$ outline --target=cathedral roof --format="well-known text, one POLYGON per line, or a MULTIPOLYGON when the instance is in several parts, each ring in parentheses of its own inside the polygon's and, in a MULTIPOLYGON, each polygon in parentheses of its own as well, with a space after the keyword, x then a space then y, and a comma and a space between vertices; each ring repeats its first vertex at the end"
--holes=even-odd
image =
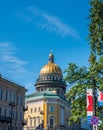
POLYGON ((36 100, 50 98, 54 98, 61 99, 68 102, 69 103, 66 99, 61 96, 56 94, 49 91, 45 91, 41 92, 38 92, 40 93, 36 92, 25 96, 25 101, 31 101, 34 100, 32 101, 36 100))

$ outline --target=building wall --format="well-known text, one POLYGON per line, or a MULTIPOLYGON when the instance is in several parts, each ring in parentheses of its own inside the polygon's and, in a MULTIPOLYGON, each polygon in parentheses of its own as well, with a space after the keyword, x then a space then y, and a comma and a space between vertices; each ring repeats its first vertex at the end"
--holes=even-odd
POLYGON ((47 114, 48 112, 47 116, 48 120, 47 118, 48 122, 47 123, 48 126, 46 127, 52 130, 56 129, 57 130, 57 129, 60 130, 60 129, 64 130, 68 130, 68 128, 70 128, 68 124, 68 120, 67 120, 70 113, 70 109, 67 102, 61 99, 54 99, 50 98, 52 99, 48 99, 47 104, 47 114), (50 121, 49 121, 51 116, 55 117, 54 118, 53 128, 50 128, 50 121), (50 111, 50 107, 54 106, 52 107, 54 107, 54 111, 50 111))
POLYGON ((59 100, 58 99, 58 98, 51 97, 53 98, 44 97, 39 99, 39 98, 38 96, 38 100, 36 96, 36 99, 28 99, 28 101, 26 101, 26 105, 28 106, 28 111, 25 112, 25 116, 24 117, 27 121, 27 125, 24 126, 24 130, 35 130, 40 124, 40 128, 44 127, 44 130, 62 130, 60 129, 65 130, 69 130, 67 129, 71 127, 68 126, 68 121, 67 121, 69 113, 70 112, 69 107, 67 101, 59 100), (61 114, 61 108, 63 108, 63 112, 64 111, 62 115, 61 114), (65 124, 61 124, 61 119, 64 123, 65 124), (51 125, 52 121, 53 119, 53 125, 52 123, 51 125), (35 109, 36 107, 36 111, 35 113, 35 109), (40 107, 40 112, 39 110, 40 107), (42 111, 42 115, 41 113, 42 111), (52 119, 50 118, 54 118, 52 119), (41 121, 38 121, 39 120, 41 121))
POLYGON ((8 80, 1 77, 0 78, 0 130, 21 130, 23 129, 24 113, 23 108, 25 104, 25 100, 24 99, 25 97, 25 93, 26 89, 25 88, 18 85, 8 80))
POLYGON ((44 101, 43 100, 41 101, 31 101, 33 100, 29 101, 28 103, 26 102, 27 107, 28 105, 28 111, 25 112, 25 116, 24 117, 27 121, 27 125, 24 126, 24 129, 34 129, 40 125, 41 123, 42 125, 42 120, 44 120, 44 113, 42 116, 41 112, 44 111, 44 107, 43 109, 44 105, 44 101))

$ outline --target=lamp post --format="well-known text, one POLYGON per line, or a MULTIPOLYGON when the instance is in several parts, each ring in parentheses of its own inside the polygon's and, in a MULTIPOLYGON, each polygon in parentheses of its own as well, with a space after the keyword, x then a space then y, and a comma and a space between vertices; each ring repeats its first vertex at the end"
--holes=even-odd
POLYGON ((94 106, 93 107, 93 115, 96 116, 96 83, 94 77, 92 77, 93 90, 93 102, 94 106))
MULTIPOLYGON (((93 88, 93 116, 96 116, 96 82, 94 76, 92 76, 92 80, 93 88)), ((98 130, 97 125, 93 125, 93 130, 98 130)))

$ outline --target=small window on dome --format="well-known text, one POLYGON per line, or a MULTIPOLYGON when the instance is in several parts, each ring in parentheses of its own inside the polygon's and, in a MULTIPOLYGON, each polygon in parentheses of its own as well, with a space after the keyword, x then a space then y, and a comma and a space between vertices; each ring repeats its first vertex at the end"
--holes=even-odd
POLYGON ((39 89, 37 89, 37 92, 39 92, 39 89))
POLYGON ((58 95, 60 93, 58 88, 57 93, 58 95))
POLYGON ((59 82, 61 79, 59 76, 58 78, 59 82))
POLYGON ((45 80, 47 80, 47 76, 45 76, 45 80))
POLYGON ((48 76, 48 80, 50 80, 50 76, 48 76))

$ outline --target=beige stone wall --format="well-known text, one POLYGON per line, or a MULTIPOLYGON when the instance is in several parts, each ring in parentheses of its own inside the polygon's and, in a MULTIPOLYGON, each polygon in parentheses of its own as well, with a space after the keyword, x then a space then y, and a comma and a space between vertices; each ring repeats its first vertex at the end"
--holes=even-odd
POLYGON ((27 125, 24 128, 24 130, 26 130, 35 129, 39 124, 38 125, 38 120, 40 117, 40 122, 41 124, 43 119, 44 123, 44 130, 54 130, 56 128, 58 130, 63 129, 61 130, 68 130, 69 126, 68 125, 68 121, 67 121, 70 110, 67 102, 66 101, 50 98, 47 98, 43 99, 39 99, 43 101, 30 100, 26 102, 27 106, 28 106, 28 110, 25 114, 25 119, 29 120, 28 121, 27 125), (61 127, 62 127, 61 124, 61 118, 60 113, 61 115, 61 105, 64 109, 64 116, 62 117, 64 121, 64 125, 62 129, 61 127), (42 116, 39 111, 38 111, 35 112, 35 107, 38 110, 39 106, 40 108, 40 110, 43 111, 44 114, 42 116), (52 116, 53 118, 53 125, 51 128, 50 119, 52 116), (36 120, 36 126, 35 123, 34 124, 35 121, 33 120, 36 120), (32 126, 31 124, 32 121, 32 126))
POLYGON ((65 101, 59 100, 55 100, 55 102, 51 99, 52 100, 49 99, 47 107, 48 108, 47 111, 48 115, 47 113, 48 121, 47 125, 49 126, 47 126, 50 130, 50 117, 52 117, 53 115, 54 121, 53 125, 54 124, 53 128, 54 126, 53 130, 55 128, 59 130, 60 129, 62 128, 59 127, 63 127, 62 129, 65 130, 68 130, 69 126, 68 125, 68 121, 67 121, 69 113, 70 113, 69 107, 66 105, 68 105, 65 101), (61 107, 63 107, 64 113, 64 114, 61 118, 61 107), (53 106, 54 107, 54 111, 52 112, 50 111, 50 107, 53 106), (64 121, 64 122, 63 126, 61 124, 61 119, 65 120, 64 121))
POLYGON ((11 128, 15 130, 15 128, 17 128, 21 130, 23 129, 23 125, 22 124, 24 120, 24 113, 23 108, 25 104, 25 99, 24 101, 26 89, 17 84, 10 81, 1 77, 0 78, 0 130, 3 130, 5 127, 5 130, 9 130, 11 128))
POLYGON ((28 107, 28 109, 25 113, 25 116, 24 117, 27 121, 27 126, 26 124, 25 128, 31 128, 29 127, 33 128, 31 127, 35 128, 42 123, 42 120, 44 120, 44 114, 41 114, 41 110, 43 113, 44 109, 43 107, 44 105, 44 101, 40 101, 36 102, 38 101, 34 102, 36 101, 32 102, 34 101, 27 103, 26 101, 26 103, 28 107))

